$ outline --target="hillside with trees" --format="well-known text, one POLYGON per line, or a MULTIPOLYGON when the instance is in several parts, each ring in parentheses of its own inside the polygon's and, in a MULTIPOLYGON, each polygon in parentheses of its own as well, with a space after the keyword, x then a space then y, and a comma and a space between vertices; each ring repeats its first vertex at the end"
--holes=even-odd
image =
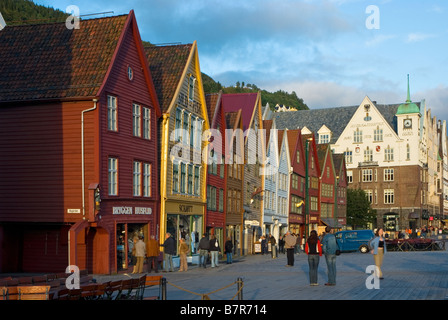
POLYGON ((248 93, 261 91, 262 105, 266 105, 266 103, 269 103, 270 107, 273 108, 278 104, 281 105, 285 105, 300 110, 307 110, 309 109, 302 99, 297 96, 296 92, 289 93, 285 91, 281 90, 274 92, 269 92, 266 90, 258 88, 255 84, 246 84, 243 82, 238 82, 233 86, 226 87, 222 86, 220 82, 217 82, 207 75, 202 73, 203 84, 205 93, 215 93, 220 91, 221 89, 223 93, 248 93))
POLYGON ((0 0, 0 11, 7 25, 32 24, 40 23, 57 22, 65 21, 65 19, 70 15, 58 9, 35 4, 32 0, 0 0))

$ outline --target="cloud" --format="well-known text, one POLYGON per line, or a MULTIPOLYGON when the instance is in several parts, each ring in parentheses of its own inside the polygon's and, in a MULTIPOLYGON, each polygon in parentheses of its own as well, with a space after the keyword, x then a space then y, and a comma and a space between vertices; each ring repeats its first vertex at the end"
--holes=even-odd
POLYGON ((365 44, 368 47, 373 47, 378 45, 389 40, 391 40, 397 38, 397 36, 395 35, 376 35, 378 36, 374 36, 371 40, 366 41, 365 44))
POLYGON ((408 34, 406 42, 410 43, 424 41, 424 40, 437 37, 438 36, 434 34, 416 33, 412 33, 408 34))

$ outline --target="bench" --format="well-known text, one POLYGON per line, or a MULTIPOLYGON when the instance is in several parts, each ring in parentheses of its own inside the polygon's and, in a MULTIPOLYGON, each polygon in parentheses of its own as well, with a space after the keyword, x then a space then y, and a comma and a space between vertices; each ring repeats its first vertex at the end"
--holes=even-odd
POLYGON ((50 300, 50 286, 42 285, 44 286, 19 286, 17 287, 18 293, 18 300, 50 300))
POLYGON ((161 276, 146 276, 144 285, 141 291, 140 298, 140 299, 145 300, 161 300, 162 298, 162 281, 163 277, 161 276), (158 286, 159 291, 157 296, 153 295, 153 296, 144 297, 144 293, 146 288, 149 288, 154 286, 158 286))

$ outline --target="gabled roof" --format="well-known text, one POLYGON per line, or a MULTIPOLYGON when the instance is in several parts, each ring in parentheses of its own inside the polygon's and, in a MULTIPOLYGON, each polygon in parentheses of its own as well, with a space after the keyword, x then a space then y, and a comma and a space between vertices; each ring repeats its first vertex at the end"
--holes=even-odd
POLYGON ((220 119, 218 117, 219 112, 220 108, 222 92, 220 91, 219 93, 215 93, 207 94, 205 97, 207 107, 208 117, 208 118, 210 122, 210 128, 212 129, 216 129, 220 123, 220 119))
MULTIPOLYGON (((294 129, 296 130, 287 130, 287 136, 289 144, 288 144, 290 159, 291 163, 293 162, 294 158, 296 155, 296 148, 298 145, 299 140, 301 136, 301 131, 298 129, 294 129)), ((302 153, 301 151, 300 154, 302 153)))
POLYGON ((178 86, 182 79, 182 76, 192 53, 193 44, 183 44, 181 45, 157 46, 144 46, 145 54, 146 54, 154 85, 155 86, 162 112, 167 112, 172 102, 173 98, 176 93, 178 86))
MULTIPOLYGON (((331 130, 332 134, 330 143, 335 143, 346 127, 360 105, 356 106, 352 106, 331 108, 321 109, 301 110, 286 113, 278 112, 274 115, 278 129, 294 129, 307 127, 311 131, 317 133, 322 126, 325 125, 331 130)), ((397 130, 396 119, 397 110, 400 104, 378 104, 374 103, 376 108, 395 132, 397 130)), ((415 103, 418 105, 421 103, 415 103)))
POLYGON ((105 80, 119 44, 123 36, 125 28, 134 17, 133 11, 126 15, 86 20, 80 21, 80 29, 67 29, 65 22, 44 24, 13 26, 6 26, 0 33, 0 102, 71 99, 97 96, 105 80))
POLYGON ((239 110, 243 111, 241 115, 243 123, 243 131, 247 130, 250 126, 254 112, 257 105, 258 97, 259 93, 240 93, 236 94, 223 94, 222 98, 222 102, 223 106, 225 112, 234 112, 239 110))
POLYGON ((317 150, 318 160, 320 168, 324 168, 325 163, 328 151, 329 151, 329 144, 318 144, 316 147, 317 150))

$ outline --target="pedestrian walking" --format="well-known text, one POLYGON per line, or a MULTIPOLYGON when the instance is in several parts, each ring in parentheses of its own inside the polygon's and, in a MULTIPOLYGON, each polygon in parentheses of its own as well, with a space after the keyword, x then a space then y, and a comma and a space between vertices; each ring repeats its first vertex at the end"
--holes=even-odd
POLYGON ((183 272, 188 270, 187 258, 187 254, 190 252, 188 244, 184 241, 186 240, 182 238, 180 240, 179 249, 180 265, 179 272, 183 272))
POLYGON ((146 251, 147 258, 148 270, 149 274, 153 268, 157 274, 158 272, 158 258, 160 253, 159 244, 154 235, 151 235, 150 239, 148 240, 147 247, 147 253, 146 251))
POLYGON ((322 248, 316 231, 312 230, 308 239, 305 245, 305 251, 308 256, 309 271, 310 285, 313 286, 318 286, 318 268, 320 256, 322 255, 322 248))
POLYGON ((227 260, 227 264, 232 264, 233 245, 233 244, 230 237, 228 237, 226 242, 225 243, 225 252, 227 260))
POLYGON ((284 253, 284 243, 283 236, 280 236, 278 243, 279 245, 279 253, 284 253))
POLYGON ((134 247, 135 247, 135 255, 137 260, 135 272, 132 273, 142 273, 143 271, 143 265, 146 254, 146 245, 144 241, 143 240, 143 236, 139 236, 138 240, 134 247))
POLYGON ((167 271, 173 272, 174 270, 173 262, 172 258, 176 253, 176 244, 174 238, 172 238, 170 233, 166 233, 164 242, 161 246, 165 247, 164 248, 164 272, 169 272, 167 271))
POLYGON ((269 242, 271 245, 271 250, 272 258, 275 259, 277 258, 277 252, 276 241, 275 237, 271 234, 269 234, 269 242))
POLYGON ((219 242, 215 235, 213 235, 211 240, 210 241, 210 245, 209 249, 211 258, 211 266, 212 268, 217 267, 219 266, 218 259, 218 257, 220 249, 219 242))
POLYGON ((200 239, 198 247, 199 253, 199 265, 204 267, 205 269, 206 267, 209 252, 210 244, 210 243, 206 233, 205 232, 202 236, 201 241, 200 239))
POLYGON ((324 285, 332 286, 336 285, 336 251, 339 249, 335 235, 331 233, 331 227, 327 226, 325 230, 326 233, 322 241, 322 248, 324 253, 327 266, 328 282, 324 285))
POLYGON ((296 244, 296 239, 290 232, 288 230, 284 238, 285 242, 285 244, 284 246, 286 250, 287 260, 287 265, 285 266, 292 267, 294 264, 294 248, 296 244))
POLYGON ((386 244, 384 236, 383 237, 384 232, 382 228, 380 228, 376 231, 375 236, 375 238, 371 240, 371 252, 374 256, 374 261, 376 266, 376 270, 375 274, 379 279, 383 279, 383 274, 381 269, 383 262, 384 255, 387 251, 386 244))

